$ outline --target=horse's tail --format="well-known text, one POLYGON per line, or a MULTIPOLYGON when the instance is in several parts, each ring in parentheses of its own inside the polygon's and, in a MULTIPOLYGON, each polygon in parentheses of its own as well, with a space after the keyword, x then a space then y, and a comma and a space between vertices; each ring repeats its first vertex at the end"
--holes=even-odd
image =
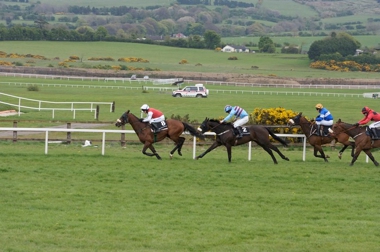
POLYGON ((205 139, 205 136, 198 131, 193 127, 187 123, 183 122, 182 122, 184 126, 185 130, 186 131, 187 131, 193 136, 195 136, 202 139, 205 139))
POLYGON ((288 144, 282 139, 276 135, 268 128, 266 128, 269 134, 276 140, 280 142, 283 146, 288 147, 288 144))

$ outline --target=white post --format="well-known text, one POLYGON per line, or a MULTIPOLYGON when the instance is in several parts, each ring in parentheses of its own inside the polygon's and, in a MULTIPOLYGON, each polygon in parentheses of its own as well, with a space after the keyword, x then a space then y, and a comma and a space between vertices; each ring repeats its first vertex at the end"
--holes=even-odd
POLYGON ((196 155, 196 137, 193 137, 193 159, 195 159, 196 155))
POLYGON ((105 151, 105 132, 103 132, 102 137, 102 154, 104 157, 105 151))
POLYGON ((304 139, 303 144, 303 161, 305 161, 306 157, 306 144, 307 140, 306 135, 302 138, 304 139))
POLYGON ((48 130, 46 130, 45 135, 45 154, 48 154, 48 130))
POLYGON ((251 158, 251 155, 252 141, 249 142, 248 155, 248 159, 250 162, 251 158))

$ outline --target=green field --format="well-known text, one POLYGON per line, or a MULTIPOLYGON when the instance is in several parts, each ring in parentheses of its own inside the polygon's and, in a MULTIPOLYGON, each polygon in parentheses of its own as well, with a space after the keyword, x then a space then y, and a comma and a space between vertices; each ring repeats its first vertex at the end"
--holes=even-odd
MULTIPOLYGON (((345 121, 350 122, 359 120, 362 115, 360 111, 363 106, 378 107, 378 100, 360 97, 338 96, 333 94, 361 94, 379 91, 375 89, 321 89, 299 88, 276 88, 242 87, 211 85, 205 85, 210 91, 209 97, 205 99, 175 98, 171 96, 171 90, 175 88, 169 85, 156 86, 151 83, 126 82, 80 81, 49 80, 45 79, 2 77, 1 92, 32 99, 48 101, 60 101, 111 102, 116 101, 116 113, 109 113, 109 107, 102 106, 99 120, 108 122, 112 122, 128 109, 133 113, 138 114, 140 106, 147 102, 150 106, 160 108, 169 117, 173 115, 189 115, 190 119, 200 122, 206 117, 219 117, 224 116, 223 108, 227 104, 237 104, 245 108, 248 112, 252 112, 256 108, 266 108, 281 107, 303 113, 310 118, 316 116, 314 107, 316 103, 321 103, 331 110, 336 119, 340 118, 345 121), (28 91, 26 85, 19 85, 23 83, 36 83, 40 87, 38 92, 28 91), (252 93, 247 91, 275 91, 271 94, 262 94, 252 93), (142 86, 156 88, 143 92, 142 86), (46 85, 50 83, 63 85, 55 87, 46 85), (63 84, 75 85, 66 87, 63 84), (238 89, 245 92, 236 92, 238 89), (296 92, 305 92, 300 95, 296 92), (288 91, 290 93, 282 93, 288 91)), ((48 121, 52 118, 51 112, 44 112, 29 110, 24 110, 25 114, 19 117, 23 120, 32 120, 36 119, 48 121)), ((56 112, 56 119, 73 121, 72 112, 56 112)), ((82 112, 77 114, 77 120, 88 121, 94 120, 91 112, 82 112)), ((6 101, 18 104, 18 100, 12 100, 2 97, 6 101)), ((18 116, 13 116, 6 119, 10 120, 19 118, 18 116)))
MULTIPOLYGON (((292 251, 378 251, 380 242, 379 210, 379 169, 372 164, 364 162, 364 157, 360 157, 354 167, 348 167, 348 155, 341 160, 334 155, 327 164, 312 157, 312 153, 308 150, 306 163, 302 161, 299 150, 281 150, 290 158, 289 162, 281 160, 278 165, 271 164, 269 156, 260 149, 253 149, 253 161, 249 162, 246 157, 246 147, 234 147, 233 152, 233 164, 227 164, 225 149, 219 148, 201 160, 191 160, 191 148, 184 147, 184 156, 169 160, 167 156, 161 161, 142 156, 139 152, 140 146, 128 146, 125 150, 116 145, 107 145, 107 156, 100 156, 99 148, 59 145, 50 147, 49 155, 43 155, 43 144, 1 143, 2 161, 0 165, 0 182, 2 186, 0 225, 0 237, 1 251, 82 251, 292 251)), ((159 146, 160 150, 168 152, 170 147, 159 146)))
MULTIPOLYGON (((274 36, 270 38, 275 42, 273 43, 284 45, 284 43, 287 43, 302 46, 303 50, 307 51, 310 46, 315 40, 321 40, 325 37, 302 37, 298 36, 290 37, 280 37, 274 36)), ((221 40, 227 44, 233 44, 242 45, 251 43, 258 44, 260 37, 225 37, 221 40)), ((363 48, 365 47, 372 48, 379 45, 378 36, 376 35, 370 35, 366 36, 352 36, 360 42, 363 48)))
MULTIPOLYGON (((311 147, 307 149, 306 162, 302 161, 302 153, 299 147, 279 148, 291 161, 278 158, 279 164, 274 166, 269 155, 260 148, 254 146, 251 161, 247 161, 247 145, 232 148, 232 163, 228 163, 225 148, 220 147, 199 160, 193 160, 191 141, 187 141, 181 157, 176 154, 171 161, 168 156, 173 144, 156 143, 155 147, 163 159, 159 161, 141 154, 142 145, 130 143, 123 149, 118 142, 106 142, 105 156, 101 156, 100 135, 87 134, 73 137, 93 139, 93 146, 84 148, 79 141, 69 144, 49 144, 49 154, 44 155, 44 142, 0 141, 1 158, 0 167, 1 198, 0 231, 0 251, 58 251, 142 251, 300 251, 376 251, 380 250, 379 201, 379 168, 365 161, 365 155, 361 155, 353 167, 348 166, 351 160, 347 151, 341 160, 337 157, 338 151, 327 146, 324 152, 330 156, 328 163, 314 157, 311 147)), ((188 114, 190 119, 200 121, 207 117, 220 117, 225 115, 223 108, 226 104, 239 105, 251 112, 256 108, 282 107, 303 113, 309 117, 317 116, 313 105, 323 103, 338 118, 348 122, 362 119, 361 108, 365 105, 378 108, 378 99, 355 98, 331 95, 344 93, 353 94, 377 91, 369 89, 354 90, 274 88, 219 86, 207 85, 210 90, 209 98, 172 98, 170 91, 149 89, 143 93, 142 86, 153 87, 152 83, 50 80, 46 79, 1 77, 0 90, 4 93, 45 101, 116 101, 116 113, 109 113, 107 108, 101 108, 100 121, 111 123, 104 128, 115 129, 112 123, 127 109, 138 115, 141 104, 146 103, 163 111, 166 116, 188 114), (289 91, 312 92, 308 95, 276 94, 275 91, 289 91), (243 93, 237 90, 274 91, 271 95, 243 93), (39 91, 27 91, 27 87, 19 83, 33 83, 39 87, 39 91), (47 86, 47 84, 61 84, 65 86, 47 86), (83 85, 79 89, 69 85, 83 85)), ((15 119, 20 127, 47 127, 74 121, 70 112, 59 112, 53 121, 50 112, 23 110, 24 114, 0 119, 0 127, 11 127, 15 119)), ((94 121, 92 112, 77 113, 77 121, 94 121)), ((209 142, 197 146, 198 155, 207 149, 209 142)), ((0 105, 0 110, 12 108, 0 105)), ((127 134, 127 140, 135 139, 127 134)), ((380 159, 376 151, 374 157, 380 159)))
MULTIPOLYGON (((69 63, 71 67, 88 68, 100 65, 102 66, 107 65, 113 66, 124 65, 131 67, 137 67, 154 69, 158 69, 162 71, 175 71, 196 72, 201 76, 201 72, 210 73, 229 73, 252 74, 265 77, 272 76, 292 78, 365 78, 373 79, 377 78, 378 73, 361 72, 341 72, 327 71, 309 68, 310 61, 306 55, 296 54, 298 55, 281 54, 241 53, 233 54, 218 52, 211 50, 189 49, 132 43, 104 42, 80 42, 14 41, 0 41, 2 51, 6 53, 28 54, 45 56, 48 60, 33 59, 31 63, 29 58, 2 58, 1 60, 12 62, 19 62, 26 66, 39 66, 46 67, 50 65, 54 67, 58 67, 59 62, 69 59, 70 56, 78 56, 81 60, 69 63), (117 61, 120 58, 127 58, 132 57, 147 59, 150 63, 125 63, 117 61), (96 57, 100 58, 111 57, 116 61, 88 61, 92 57, 96 57), (238 57, 238 60, 227 60, 232 55, 238 57), (187 60, 188 64, 178 64, 183 59, 187 60)), ((128 77, 134 72, 129 72, 128 77)))

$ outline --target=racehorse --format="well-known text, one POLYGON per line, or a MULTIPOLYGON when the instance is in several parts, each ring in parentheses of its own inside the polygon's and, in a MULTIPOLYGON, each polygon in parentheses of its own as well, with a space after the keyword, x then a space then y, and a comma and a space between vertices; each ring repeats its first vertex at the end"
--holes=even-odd
POLYGON ((156 156, 157 159, 161 160, 161 158, 154 148, 153 143, 161 141, 167 137, 174 141, 175 145, 174 149, 170 153, 170 159, 172 159, 173 153, 177 150, 179 155, 182 156, 181 150, 185 140, 185 138, 180 136, 184 131, 188 131, 192 135, 204 139, 204 136, 198 132, 195 128, 188 124, 174 119, 170 119, 166 120, 167 129, 154 134, 151 130, 149 123, 145 122, 141 122, 140 119, 133 114, 128 110, 116 121, 115 126, 119 127, 126 124, 126 123, 130 123, 133 129, 136 133, 139 139, 144 145, 142 151, 143 154, 149 156, 156 156), (146 149, 150 149, 152 153, 148 153, 146 149))
POLYGON ((205 152, 195 158, 198 159, 204 157, 207 153, 218 147, 222 145, 226 146, 228 155, 228 161, 231 162, 231 147, 234 146, 243 144, 252 141, 256 142, 260 146, 271 156, 274 163, 276 164, 278 163, 272 151, 273 150, 279 154, 282 159, 289 161, 289 159, 282 154, 277 147, 273 145, 270 141, 269 136, 270 135, 285 146, 287 146, 286 142, 277 136, 267 128, 262 126, 255 125, 247 127, 243 127, 243 137, 238 140, 234 134, 234 129, 232 123, 223 123, 221 124, 218 120, 206 118, 201 124, 199 129, 203 134, 207 131, 211 131, 217 134, 216 140, 205 152))
POLYGON ((370 136, 366 134, 366 127, 359 127, 352 124, 345 123, 340 120, 333 124, 332 129, 332 134, 336 136, 343 134, 347 134, 352 137, 355 141, 356 150, 351 162, 350 165, 351 167, 357 159, 361 151, 364 151, 376 166, 380 165, 375 159, 370 151, 372 148, 376 148, 380 147, 380 139, 376 140, 372 140, 370 136))
POLYGON ((351 156, 354 157, 355 143, 349 141, 349 135, 345 134, 341 134, 337 136, 333 136, 331 135, 325 136, 313 135, 312 128, 314 124, 303 116, 302 117, 302 112, 293 118, 289 120, 288 124, 292 126, 299 125, 307 138, 310 145, 314 147, 314 156, 318 158, 323 158, 327 163, 328 161, 329 156, 325 154, 321 145, 331 143, 334 139, 339 142, 345 146, 339 151, 339 158, 341 158, 343 152, 348 146, 352 146, 351 156), (317 155, 319 151, 320 155, 317 155))

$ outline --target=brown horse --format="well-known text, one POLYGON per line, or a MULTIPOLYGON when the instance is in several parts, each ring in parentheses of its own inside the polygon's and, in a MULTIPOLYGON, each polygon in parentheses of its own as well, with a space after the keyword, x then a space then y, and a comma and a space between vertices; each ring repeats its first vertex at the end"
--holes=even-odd
POLYGON ((139 118, 134 115, 128 110, 116 121, 115 126, 119 127, 129 122, 136 133, 139 139, 144 145, 142 152, 144 155, 151 156, 156 156, 156 158, 161 160, 161 158, 154 148, 153 143, 161 141, 167 137, 174 141, 176 145, 170 153, 170 159, 172 159, 173 153, 177 150, 179 155, 182 156, 181 150, 185 140, 185 138, 180 136, 184 131, 188 131, 192 135, 203 139, 205 137, 200 134, 197 130, 188 124, 174 119, 170 119, 166 120, 167 125, 167 129, 154 134, 152 132, 149 123, 141 122, 139 118), (152 153, 148 153, 145 151, 149 148, 152 153))
POLYGON ((380 147, 380 139, 376 140, 372 140, 370 136, 366 134, 366 127, 359 127, 352 124, 344 123, 339 119, 332 127, 332 134, 336 136, 343 134, 347 134, 353 138, 354 138, 356 148, 355 153, 350 164, 351 167, 357 159, 361 151, 364 151, 376 166, 380 165, 375 159, 370 151, 372 148, 376 148, 380 147))
POLYGON ((235 138, 233 125, 230 123, 224 123, 220 124, 218 120, 206 118, 202 123, 199 129, 204 133, 207 131, 211 131, 216 133, 217 135, 216 141, 203 153, 195 158, 197 159, 202 158, 209 152, 218 147, 222 145, 226 146, 228 155, 228 161, 231 162, 231 147, 234 146, 243 144, 252 141, 256 142, 260 146, 271 156, 274 163, 276 164, 278 163, 272 151, 273 150, 279 154, 282 159, 289 161, 289 159, 282 154, 277 147, 273 145, 270 141, 269 136, 270 135, 285 146, 287 146, 286 142, 277 136, 267 128, 262 126, 255 125, 246 127, 243 127, 243 137, 239 139, 235 138))
POLYGON ((343 149, 339 153, 339 158, 341 158, 343 152, 348 146, 352 146, 352 151, 351 155, 353 158, 355 146, 355 143, 349 141, 349 135, 345 134, 341 134, 335 137, 331 135, 323 136, 313 135, 312 130, 313 123, 304 117, 301 112, 293 118, 289 120, 288 124, 292 126, 295 125, 299 125, 307 138, 310 145, 314 147, 314 156, 318 158, 323 158, 327 163, 328 161, 329 156, 325 154, 321 145, 331 143, 334 139, 344 145, 343 149), (319 151, 320 155, 317 155, 319 151))

